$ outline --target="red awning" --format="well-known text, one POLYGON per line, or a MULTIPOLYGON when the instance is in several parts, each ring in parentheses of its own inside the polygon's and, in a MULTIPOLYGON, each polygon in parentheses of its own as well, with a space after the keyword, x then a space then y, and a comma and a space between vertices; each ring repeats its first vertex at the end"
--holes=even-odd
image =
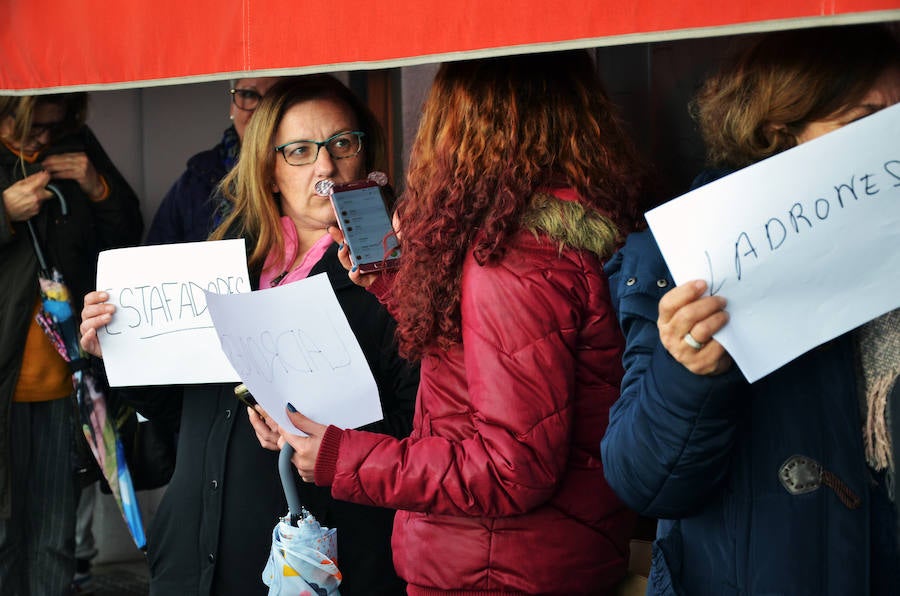
POLYGON ((348 0, 294 2, 287 0, 54 0, 7 0, 0 28, 0 90, 6 93, 58 89, 104 89, 218 79, 251 72, 276 74, 378 68, 492 54, 595 46, 834 23, 900 20, 900 0, 666 0, 517 0, 348 0))

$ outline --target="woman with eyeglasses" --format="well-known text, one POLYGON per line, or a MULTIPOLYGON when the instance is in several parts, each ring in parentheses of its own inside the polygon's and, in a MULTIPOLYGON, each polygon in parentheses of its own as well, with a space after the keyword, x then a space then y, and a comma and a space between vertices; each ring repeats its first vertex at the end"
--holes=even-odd
POLYGON ((221 141, 214 147, 196 154, 188 160, 186 169, 163 198, 153 219, 146 238, 146 244, 162 244, 206 240, 228 211, 229 205, 221 194, 215 192, 217 185, 234 166, 237 161, 244 132, 260 100, 277 81, 279 77, 237 78, 230 90, 230 104, 229 117, 233 124, 224 131, 221 141))
MULTIPOLYGON (((366 428, 401 438, 409 433, 419 371, 398 356, 394 338, 395 323, 374 296, 350 282, 337 256, 338 248, 326 230, 337 222, 329 199, 315 193, 315 184, 324 178, 343 183, 363 178, 384 160, 384 136, 374 116, 347 88, 329 75, 284 79, 272 87, 259 104, 247 128, 237 165, 219 186, 234 208, 211 238, 245 238, 254 288, 271 288, 325 272, 374 373, 385 419, 366 428)), ((171 418, 171 403, 182 403, 176 469, 148 537, 152 594, 250 595, 267 593, 260 577, 270 552, 272 529, 287 507, 277 471, 277 453, 259 445, 276 449, 277 436, 255 410, 239 407, 232 384, 131 390, 128 399, 149 419, 171 418)), ((301 501, 325 527, 337 527, 339 566, 343 576, 342 595, 403 595, 405 586, 393 570, 390 544, 393 510, 334 501, 328 490, 298 481, 301 501)), ((93 354, 101 352, 95 330, 110 321, 114 309, 103 292, 86 296, 82 345, 93 354)))
POLYGON ((0 184, 3 202, 0 212, 0 439, 0 592, 9 596, 37 594, 56 596, 67 594, 75 571, 74 534, 79 483, 73 465, 74 430, 71 370, 34 319, 40 307, 39 266, 33 241, 39 244, 48 266, 60 270, 70 289, 76 311, 80 311, 79 298, 94 285, 97 255, 103 249, 139 243, 143 226, 137 197, 113 164, 92 132, 85 126, 87 94, 0 97, 0 184), (52 184, 62 198, 47 187, 52 184))

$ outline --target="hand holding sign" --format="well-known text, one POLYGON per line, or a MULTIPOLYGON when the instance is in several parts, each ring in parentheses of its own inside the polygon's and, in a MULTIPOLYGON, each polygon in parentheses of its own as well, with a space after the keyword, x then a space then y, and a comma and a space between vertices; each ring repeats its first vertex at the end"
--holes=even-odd
MULTIPOLYGON (((243 239, 220 241, 151 246, 103 251, 98 260, 97 288, 109 295, 109 304, 115 307, 115 312, 104 327, 97 332, 111 386, 221 382, 240 380, 221 351, 207 310, 206 292, 229 294, 250 292, 243 239)), ((106 310, 95 312, 101 317, 110 311, 106 310)))
POLYGON ((708 286, 702 281, 696 280, 674 288, 660 299, 658 325, 661 342, 668 352, 678 361, 694 374, 703 375, 719 374, 728 370, 732 364, 732 360, 720 343, 712 337, 728 322, 728 314, 725 310, 726 300, 718 296, 704 296, 708 286), (693 346, 686 338, 699 343, 693 346))
POLYGON ((84 299, 84 305, 81 316, 80 335, 80 342, 82 349, 94 356, 102 358, 102 350, 99 340, 98 332, 110 322, 116 306, 108 303, 109 296, 106 292, 95 291, 87 294, 84 299))
POLYGON ((711 294, 728 297, 731 321, 715 335, 752 383, 812 348, 900 305, 897 280, 900 275, 900 151, 895 140, 900 138, 900 105, 896 105, 817 139, 736 172, 648 212, 646 218, 677 284, 705 278, 711 294))
POLYGON ((290 444, 294 451, 291 460, 304 482, 315 482, 315 465, 324 435, 327 427, 311 420, 296 410, 292 405, 288 404, 286 413, 292 425, 289 429, 282 429, 282 437, 279 441, 280 446, 286 442, 290 444), (297 436, 296 431, 302 432, 305 436, 297 436))
MULTIPOLYGON (((284 410, 289 402, 317 422, 354 428, 382 419, 381 405, 375 381, 366 359, 324 273, 286 285, 247 294, 225 295, 207 294, 209 310, 224 353, 267 415, 286 431, 297 432, 284 410)), ((257 430, 267 434, 261 425, 257 430)))

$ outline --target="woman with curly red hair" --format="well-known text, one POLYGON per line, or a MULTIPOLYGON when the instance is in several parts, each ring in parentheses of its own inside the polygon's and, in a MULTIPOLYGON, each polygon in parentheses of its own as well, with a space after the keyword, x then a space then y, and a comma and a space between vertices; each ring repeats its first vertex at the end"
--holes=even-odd
POLYGON ((296 449, 294 462, 304 479, 328 487, 336 498, 397 508, 393 539, 395 565, 412 594, 603 594, 625 576, 633 517, 605 483, 598 447, 620 387, 622 343, 601 262, 610 256, 638 213, 638 161, 585 51, 448 63, 441 67, 429 95, 412 154, 406 189, 397 210, 403 253, 397 275, 350 275, 384 300, 397 318, 401 353, 422 364, 413 435, 405 440, 318 424, 287 408, 294 424, 310 436, 283 435, 296 449))

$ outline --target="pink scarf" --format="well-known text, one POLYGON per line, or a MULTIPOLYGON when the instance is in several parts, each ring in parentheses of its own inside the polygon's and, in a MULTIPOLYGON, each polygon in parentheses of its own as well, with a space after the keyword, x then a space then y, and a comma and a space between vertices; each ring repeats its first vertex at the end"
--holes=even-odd
POLYGON ((311 270, 322 258, 334 241, 327 233, 314 244, 294 269, 281 269, 281 262, 286 263, 289 268, 297 257, 299 241, 297 230, 292 220, 286 216, 282 216, 281 223, 285 245, 284 260, 279 259, 274 253, 270 253, 266 258, 260 278, 260 289, 265 289, 289 283, 306 278, 311 270))

